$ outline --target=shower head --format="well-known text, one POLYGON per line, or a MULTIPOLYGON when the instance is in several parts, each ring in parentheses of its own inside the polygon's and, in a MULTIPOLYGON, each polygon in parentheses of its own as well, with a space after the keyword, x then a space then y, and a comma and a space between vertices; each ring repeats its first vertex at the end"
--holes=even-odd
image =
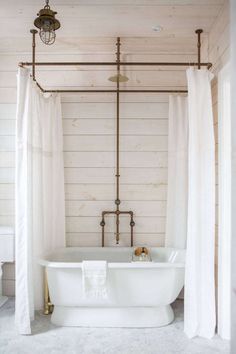
POLYGON ((120 74, 116 74, 116 75, 109 77, 108 80, 112 82, 126 82, 130 79, 124 75, 120 74))

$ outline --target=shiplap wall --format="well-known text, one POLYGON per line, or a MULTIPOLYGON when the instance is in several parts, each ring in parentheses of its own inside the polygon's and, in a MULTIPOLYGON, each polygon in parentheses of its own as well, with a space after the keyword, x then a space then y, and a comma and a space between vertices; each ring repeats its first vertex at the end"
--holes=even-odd
MULTIPOLYGON (((101 245, 101 228, 99 224, 102 210, 114 210, 115 189, 114 180, 115 152, 115 115, 116 109, 114 95, 105 95, 106 102, 100 102, 98 95, 96 103, 69 102, 62 105, 64 124, 64 158, 66 186, 66 216, 67 242, 68 246, 101 245)), ((120 124, 121 142, 120 164, 121 168, 121 183, 120 196, 122 201, 121 208, 134 211, 136 224, 135 231, 135 244, 163 244, 165 222, 167 167, 167 126, 168 106, 167 97, 154 97, 148 103, 142 95, 137 103, 137 96, 133 99, 126 95, 121 101, 120 110, 121 120, 120 124)), ((130 245, 129 226, 127 217, 121 217, 121 244, 130 245)), ((106 226, 106 238, 108 246, 114 244, 114 220, 111 216, 106 226)))

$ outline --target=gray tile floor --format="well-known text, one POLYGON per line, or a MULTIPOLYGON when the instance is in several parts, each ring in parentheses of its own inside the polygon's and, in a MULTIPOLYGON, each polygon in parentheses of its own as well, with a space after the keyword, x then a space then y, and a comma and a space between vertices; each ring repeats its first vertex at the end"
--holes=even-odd
POLYGON ((211 340, 207 340, 200 338, 189 340, 183 332, 183 301, 179 300, 174 304, 175 316, 175 321, 170 325, 165 327, 152 329, 125 329, 119 328, 115 329, 101 328, 81 328, 57 327, 50 323, 50 318, 38 312, 36 318, 33 324, 33 335, 29 336, 22 336, 17 334, 14 325, 14 300, 12 297, 0 310, 0 354, 105 354, 206 354, 229 353, 229 342, 221 340, 218 336, 211 340))

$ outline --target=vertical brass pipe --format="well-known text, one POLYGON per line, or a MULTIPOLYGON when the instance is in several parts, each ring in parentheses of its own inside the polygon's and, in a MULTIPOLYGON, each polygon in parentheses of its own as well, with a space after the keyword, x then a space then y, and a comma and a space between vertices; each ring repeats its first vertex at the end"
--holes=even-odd
POLYGON ((119 80, 120 74, 120 37, 118 37, 117 40, 117 61, 116 59, 117 65, 117 83, 116 104, 116 202, 115 200, 116 208, 116 244, 119 244, 120 216, 119 210, 120 200, 120 192, 119 188, 120 176, 120 172, 119 168, 120 164, 120 145, 119 147, 120 125, 119 117, 120 113, 119 109, 120 103, 120 94, 119 90, 120 86, 119 80))
POLYGON ((36 34, 38 31, 34 29, 31 29, 30 31, 32 34, 32 76, 34 81, 36 81, 35 76, 35 55, 36 43, 35 38, 36 34))
POLYGON ((116 231, 115 233, 116 237, 116 244, 119 244, 120 238, 120 215, 130 215, 131 241, 131 246, 133 246, 133 228, 135 225, 133 218, 133 211, 120 211, 120 205, 121 201, 120 200, 120 92, 123 90, 120 90, 120 38, 118 36, 116 46, 117 46, 116 59, 117 72, 116 77, 116 90, 113 91, 116 92, 116 164, 115 168, 116 186, 116 197, 115 202, 116 206, 115 210, 110 210, 102 211, 102 219, 100 223, 102 230, 102 247, 104 247, 105 241, 105 217, 111 215, 115 215, 116 231))
POLYGON ((105 226, 104 211, 102 214, 102 220, 100 224, 102 227, 102 247, 106 246, 105 245, 105 228, 104 230, 105 226))
POLYGON ((197 34, 198 38, 197 46, 198 50, 198 69, 202 68, 201 67, 201 34, 203 31, 202 29, 198 29, 194 32, 197 34))
POLYGON ((130 222, 131 230, 131 247, 133 247, 133 229, 135 225, 135 223, 133 219, 133 212, 130 212, 131 218, 130 222))

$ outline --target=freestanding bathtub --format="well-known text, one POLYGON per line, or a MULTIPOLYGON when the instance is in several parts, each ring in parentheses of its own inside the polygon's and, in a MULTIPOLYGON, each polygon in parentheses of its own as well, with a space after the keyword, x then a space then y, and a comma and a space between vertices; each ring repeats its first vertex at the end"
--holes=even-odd
POLYGON ((44 259, 40 260, 40 264, 46 267, 50 297, 55 309, 50 320, 55 324, 65 326, 106 327, 157 327, 166 325, 173 321, 174 317, 173 311, 170 305, 177 297, 184 285, 184 273, 185 251, 168 248, 149 248, 152 260, 151 262, 132 262, 132 255, 135 249, 128 247, 86 247, 80 248, 75 247, 60 249, 44 259), (108 264, 107 282, 108 294, 108 299, 87 299, 83 297, 82 284, 82 260, 106 260, 108 264))

